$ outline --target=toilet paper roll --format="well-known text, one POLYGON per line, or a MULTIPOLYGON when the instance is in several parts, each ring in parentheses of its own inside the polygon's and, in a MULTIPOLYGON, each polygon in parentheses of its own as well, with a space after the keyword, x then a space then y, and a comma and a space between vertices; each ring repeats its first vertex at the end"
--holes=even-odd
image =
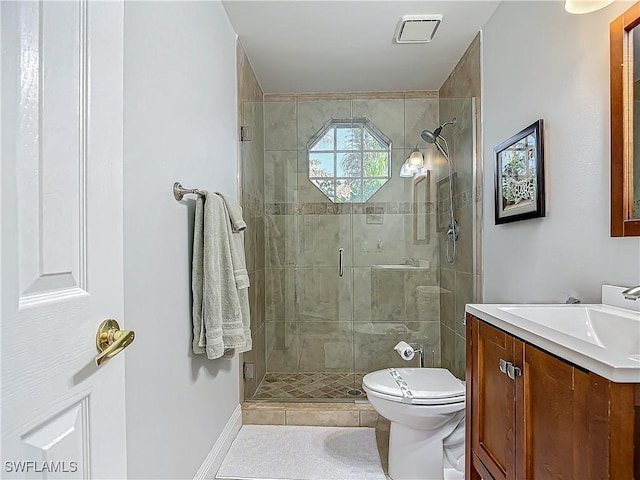
POLYGON ((414 349, 407 343, 401 340, 394 348, 398 353, 404 360, 409 361, 413 359, 415 354, 414 349))

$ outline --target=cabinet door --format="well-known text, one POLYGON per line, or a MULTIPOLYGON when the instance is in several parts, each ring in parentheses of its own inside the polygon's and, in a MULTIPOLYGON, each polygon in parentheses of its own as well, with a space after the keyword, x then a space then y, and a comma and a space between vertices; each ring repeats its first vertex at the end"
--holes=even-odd
POLYGON ((472 413, 472 447, 474 454, 483 465, 478 465, 476 458, 472 459, 476 466, 487 470, 495 480, 515 480, 515 445, 514 428, 515 406, 515 382, 500 370, 500 360, 515 363, 514 347, 515 345, 513 337, 474 318, 473 317, 472 334, 472 413))
POLYGON ((522 366, 523 372, 516 380, 516 402, 518 406, 516 413, 516 445, 517 457, 516 472, 518 478, 530 480, 557 479, 589 479, 589 460, 587 455, 589 442, 588 419, 589 383, 589 374, 536 348, 516 340, 516 350, 521 346, 522 358, 513 363, 518 366, 522 366))

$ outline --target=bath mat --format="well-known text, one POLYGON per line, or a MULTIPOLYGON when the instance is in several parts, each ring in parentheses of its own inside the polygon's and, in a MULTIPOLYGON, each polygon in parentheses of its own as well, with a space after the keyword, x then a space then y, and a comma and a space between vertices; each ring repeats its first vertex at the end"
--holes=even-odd
POLYGON ((216 478, 224 479, 243 480, 253 479, 260 480, 385 480, 376 444, 375 432, 374 428, 351 427, 273 426, 269 425, 246 425, 241 428, 219 470, 216 478))

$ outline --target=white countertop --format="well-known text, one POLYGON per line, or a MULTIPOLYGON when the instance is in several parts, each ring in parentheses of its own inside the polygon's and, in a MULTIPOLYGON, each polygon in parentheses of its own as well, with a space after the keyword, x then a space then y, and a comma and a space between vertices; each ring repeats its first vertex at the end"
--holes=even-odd
MULTIPOLYGON (((558 311, 558 309, 573 309, 588 308, 598 311, 618 313, 633 320, 637 315, 640 320, 640 314, 631 310, 609 305, 592 304, 566 305, 562 304, 552 305, 494 304, 470 304, 465 307, 467 312, 492 325, 569 362, 617 383, 640 383, 640 355, 636 354, 634 346, 631 352, 615 348, 610 348, 587 341, 509 312, 510 309, 527 311, 521 307, 547 308, 554 307, 548 311, 558 311)), ((607 333, 615 335, 615 330, 607 333)))

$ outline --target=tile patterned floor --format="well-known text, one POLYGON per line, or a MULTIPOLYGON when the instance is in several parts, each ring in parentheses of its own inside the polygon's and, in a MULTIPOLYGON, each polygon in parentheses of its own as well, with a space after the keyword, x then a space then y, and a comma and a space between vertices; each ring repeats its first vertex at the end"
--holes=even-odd
POLYGON ((349 395, 348 391, 354 389, 362 390, 362 374, 320 373, 267 373, 253 396, 253 400, 288 400, 295 399, 299 400, 334 399, 366 399, 366 395, 363 391, 361 395, 349 395))

